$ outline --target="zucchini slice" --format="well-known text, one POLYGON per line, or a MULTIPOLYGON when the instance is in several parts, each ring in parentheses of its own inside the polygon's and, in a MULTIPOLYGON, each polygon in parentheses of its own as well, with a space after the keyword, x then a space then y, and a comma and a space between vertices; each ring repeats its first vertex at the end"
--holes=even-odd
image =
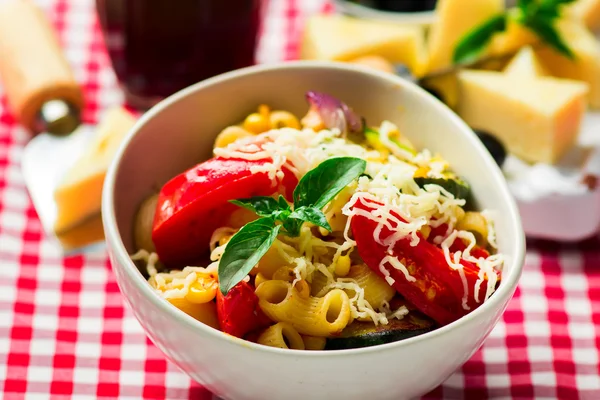
POLYGON ((340 336, 327 339, 325 350, 336 350, 366 347, 389 343, 405 339, 432 331, 435 327, 434 322, 416 311, 412 311, 401 320, 394 319, 390 320, 388 325, 380 325, 376 326, 371 322, 367 322, 355 321, 343 330, 340 336))
POLYGON ((414 179, 418 186, 422 188, 428 184, 435 184, 440 186, 459 199, 468 199, 470 192, 470 186, 465 181, 451 173, 446 173, 443 177, 439 178, 419 177, 415 177, 414 179))

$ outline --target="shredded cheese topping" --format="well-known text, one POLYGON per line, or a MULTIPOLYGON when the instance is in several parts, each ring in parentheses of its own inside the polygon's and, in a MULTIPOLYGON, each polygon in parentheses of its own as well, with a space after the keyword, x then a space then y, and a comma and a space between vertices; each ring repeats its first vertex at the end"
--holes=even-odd
MULTIPOLYGON (((284 128, 269 131, 260 135, 241 139, 224 148, 215 148, 215 156, 253 160, 270 160, 264 164, 252 169, 251 173, 267 173, 274 185, 281 183, 284 167, 300 178, 310 170, 331 157, 350 156, 367 160, 365 175, 338 195, 323 211, 329 221, 342 221, 329 237, 321 238, 315 235, 310 224, 304 224, 299 237, 280 236, 273 245, 278 255, 293 271, 292 286, 302 281, 313 283, 318 275, 325 283, 314 296, 323 296, 332 289, 341 289, 354 294, 351 298, 351 314, 354 319, 368 320, 378 324, 387 324, 392 317, 400 319, 409 312, 405 306, 393 311, 386 302, 376 309, 366 300, 364 291, 354 279, 335 275, 335 266, 341 255, 350 255, 357 245, 350 234, 351 221, 356 215, 378 223, 372 237, 374 241, 388 250, 379 265, 379 270, 389 285, 396 283, 389 272, 393 269, 400 271, 408 282, 416 281, 402 261, 394 256, 394 248, 399 241, 409 238, 411 246, 417 246, 425 229, 447 226, 446 231, 431 239, 442 249, 447 265, 458 272, 463 284, 462 308, 469 310, 468 299, 471 292, 476 303, 485 302, 494 292, 504 260, 500 254, 477 258, 470 254, 477 242, 472 232, 455 229, 461 217, 465 200, 456 198, 440 185, 430 184, 419 187, 413 178, 418 168, 427 168, 427 177, 441 177, 448 167, 448 162, 426 150, 414 154, 400 147, 390 139, 390 135, 398 133, 395 125, 386 120, 380 127, 381 142, 388 152, 372 150, 343 139, 338 130, 323 130, 316 133, 309 129, 300 130, 284 128), (473 263, 479 269, 477 283, 469 288, 462 261, 473 263), (452 253, 451 249, 456 240, 462 240, 466 246, 465 250, 452 253), (360 202, 373 210, 369 211, 354 206, 360 202), (480 296, 481 286, 486 280, 485 295, 480 296), (381 234, 384 228, 392 233, 385 237, 381 234)), ((169 273, 158 273, 155 266, 157 259, 155 254, 138 252, 131 258, 146 261, 148 273, 154 281, 157 289, 167 298, 184 296, 198 267, 187 267, 182 270, 169 273)), ((234 228, 222 227, 215 231, 211 240, 211 264, 204 271, 215 271, 227 244, 218 245, 223 239, 235 233, 234 228)), ((487 225, 487 242, 492 248, 497 249, 494 226, 490 213, 483 212, 487 225)))

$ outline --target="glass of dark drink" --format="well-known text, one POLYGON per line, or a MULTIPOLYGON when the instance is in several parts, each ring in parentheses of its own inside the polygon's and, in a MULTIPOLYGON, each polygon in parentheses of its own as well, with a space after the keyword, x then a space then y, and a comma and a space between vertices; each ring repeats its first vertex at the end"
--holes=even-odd
POLYGON ((254 64, 261 12, 259 0, 96 0, 98 15, 113 66, 126 95, 127 102, 132 106, 143 109, 148 108, 165 97, 194 83, 218 74, 254 64))

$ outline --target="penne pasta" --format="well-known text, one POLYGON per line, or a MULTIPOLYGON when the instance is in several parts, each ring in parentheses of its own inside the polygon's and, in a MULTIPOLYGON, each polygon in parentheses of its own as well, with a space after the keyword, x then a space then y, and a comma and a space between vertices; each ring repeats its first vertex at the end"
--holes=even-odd
MULTIPOLYGON (((353 279, 364 291, 364 299, 375 309, 379 309, 381 305, 390 301, 396 293, 395 289, 390 286, 387 282, 375 273, 365 264, 361 264, 357 265, 353 265, 347 277, 353 279)), ((353 297, 354 295, 353 290, 352 293, 348 293, 349 297, 353 297)))
POLYGON ((337 289, 331 290, 323 298, 312 297, 304 298, 288 282, 274 280, 265 282, 255 290, 259 300, 259 305, 263 312, 273 321, 290 323, 300 334, 315 336, 329 336, 341 332, 348 324, 351 318, 350 303, 348 296, 343 290, 337 289))
POLYGON ((272 347, 287 349, 304 350, 305 346, 303 339, 291 324, 283 322, 280 322, 271 326, 263 331, 259 336, 257 340, 257 343, 272 347))

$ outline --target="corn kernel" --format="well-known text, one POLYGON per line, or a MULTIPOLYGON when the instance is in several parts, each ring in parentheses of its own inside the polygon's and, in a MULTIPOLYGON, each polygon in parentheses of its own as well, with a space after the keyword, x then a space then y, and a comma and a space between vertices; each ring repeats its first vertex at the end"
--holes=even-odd
POLYGON ((344 255, 339 257, 335 266, 335 274, 338 276, 344 277, 344 276, 348 275, 349 271, 350 271, 351 261, 349 256, 348 255, 344 255))
POLYGON ((243 124, 244 129, 250 132, 255 134, 259 134, 267 131, 271 128, 269 120, 264 116, 257 113, 253 113, 247 116, 243 124))
POLYGON ((307 281, 303 279, 303 280, 298 281, 295 286, 296 290, 297 291, 299 296, 304 299, 308 299, 310 296, 311 290, 310 286, 307 281))
POLYGON ((427 177, 428 172, 429 174, 430 168, 428 167, 419 167, 416 171, 414 175, 415 178, 420 178, 427 177))

